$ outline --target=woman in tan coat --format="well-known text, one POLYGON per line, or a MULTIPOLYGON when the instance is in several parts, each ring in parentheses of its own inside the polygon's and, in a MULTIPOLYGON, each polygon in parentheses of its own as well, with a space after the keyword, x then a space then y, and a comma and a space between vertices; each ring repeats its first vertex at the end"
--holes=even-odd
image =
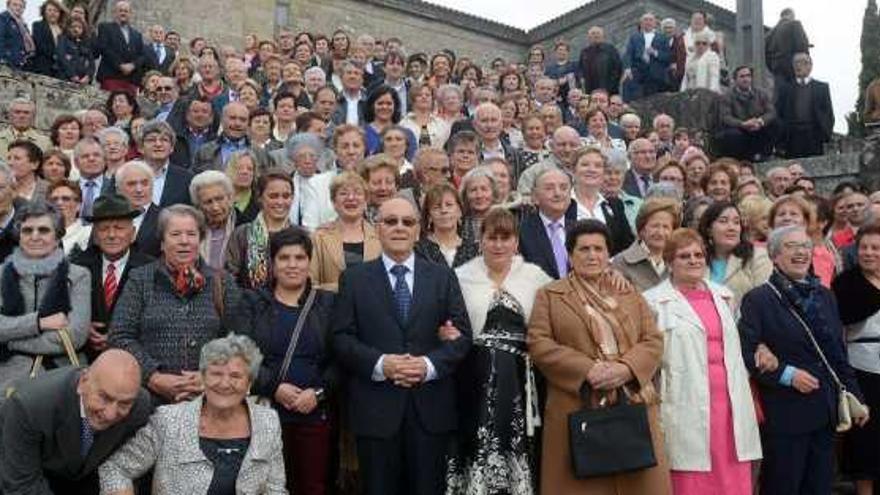
POLYGON ((348 265, 374 260, 381 255, 381 247, 375 229, 365 218, 367 186, 364 180, 358 175, 352 172, 343 172, 332 179, 330 187, 331 198, 338 218, 316 230, 313 236, 314 249, 310 269, 311 280, 317 288, 337 292, 339 277, 348 265))
POLYGON ((644 299, 631 288, 616 290, 606 280, 609 263, 609 233, 603 223, 585 219, 574 224, 567 232, 566 246, 572 266, 571 274, 566 278, 549 284, 538 292, 529 323, 528 344, 530 357, 547 379, 547 401, 544 413, 543 451, 541 483, 541 494, 556 495, 665 495, 672 492, 659 421, 658 397, 652 383, 663 353, 663 340, 654 322, 654 317, 644 299), (586 479, 576 479, 572 470, 568 428, 568 415, 583 408, 579 390, 586 384, 591 388, 591 406, 595 408, 603 397, 616 401, 618 389, 624 385, 633 402, 646 403, 657 466, 633 472, 586 479))

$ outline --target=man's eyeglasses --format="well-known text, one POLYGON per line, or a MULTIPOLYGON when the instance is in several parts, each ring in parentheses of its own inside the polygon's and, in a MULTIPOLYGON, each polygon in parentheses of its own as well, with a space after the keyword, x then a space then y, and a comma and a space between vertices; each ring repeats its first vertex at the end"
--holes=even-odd
POLYGON ((53 231, 52 227, 44 226, 34 227, 30 226, 26 226, 21 228, 21 235, 29 236, 36 235, 50 235, 53 231))
POLYGON ((414 218, 410 217, 399 218, 397 217, 387 217, 381 219, 382 223, 387 227, 394 227, 402 224, 404 227, 411 228, 418 224, 418 220, 414 218))
POLYGON ((156 92, 170 92, 174 90, 174 86, 157 86, 155 89, 156 92))

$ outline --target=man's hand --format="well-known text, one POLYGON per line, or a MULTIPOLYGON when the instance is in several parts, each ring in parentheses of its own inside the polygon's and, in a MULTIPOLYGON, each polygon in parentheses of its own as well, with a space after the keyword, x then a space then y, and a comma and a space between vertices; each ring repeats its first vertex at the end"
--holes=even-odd
POLYGON ((293 404, 293 409, 300 414, 310 414, 317 406, 317 397, 314 389, 309 388, 301 391, 297 396, 293 404))
POLYGON ((386 354, 382 362, 382 371, 386 378, 391 381, 400 386, 407 386, 400 383, 403 382, 405 377, 401 370, 408 356, 409 355, 390 354, 386 354))
POLYGON ((607 362, 603 361, 595 364, 588 373, 587 379, 593 389, 600 390, 612 390, 620 387, 634 378, 631 371, 625 364, 617 362, 607 362))
POLYGON ((290 410, 294 409, 297 397, 303 391, 291 383, 281 383, 276 389, 274 396, 275 401, 282 405, 285 409, 290 410))
POLYGON ((39 319, 39 326, 42 331, 51 330, 58 330, 69 327, 69 321, 66 314, 60 312, 39 319))
POLYGON ((761 373, 772 372, 776 370, 779 364, 777 358, 764 343, 760 343, 757 347, 754 356, 755 366, 761 373))
POLYGON ((424 358, 420 356, 409 356, 408 354, 400 369, 405 386, 411 387, 423 383, 427 375, 427 364, 424 358))
POLYGON ((818 389, 820 384, 818 380, 806 371, 800 369, 796 369, 792 378, 792 386, 797 390, 803 394, 808 394, 818 389))
POLYGON ((98 321, 93 321, 91 326, 89 328, 89 345, 94 351, 99 352, 103 351, 107 349, 107 334, 103 332, 107 325, 98 321))
POLYGON ((439 327, 438 332, 438 336, 443 342, 456 340, 462 335, 453 324, 451 320, 447 320, 443 325, 439 327))
POLYGON ((625 69, 623 73, 622 80, 622 81, 626 81, 632 79, 633 77, 632 70, 630 69, 625 69))
POLYGON ((189 380, 186 376, 157 372, 151 375, 148 381, 147 387, 150 391, 171 402, 178 402, 178 398, 184 391, 189 380))

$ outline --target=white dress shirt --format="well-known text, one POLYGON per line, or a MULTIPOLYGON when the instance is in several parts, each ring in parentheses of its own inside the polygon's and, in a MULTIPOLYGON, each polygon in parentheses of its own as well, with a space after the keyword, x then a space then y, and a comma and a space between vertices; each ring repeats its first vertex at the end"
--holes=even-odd
MULTIPOLYGON (((398 263, 383 252, 382 259, 391 288, 392 292, 397 280, 396 276, 392 274, 391 269, 396 265, 400 264, 408 268, 404 278, 408 287, 410 294, 413 294, 415 264, 415 256, 413 252, 403 263, 398 263)), ((385 355, 384 353, 378 360, 373 370, 372 376, 372 380, 379 382, 386 380, 383 370, 383 366, 385 355)), ((422 355, 422 359, 425 361, 427 370, 424 382, 435 380, 437 377, 437 373, 433 364, 428 357, 422 355)))
POLYGON ((129 249, 126 254, 119 259, 112 262, 102 255, 102 275, 101 284, 103 285, 105 278, 106 280, 108 266, 112 263, 115 267, 115 275, 117 279, 117 292, 120 279, 121 281, 122 274, 129 259, 131 251, 129 249))
POLYGON ((154 173, 155 176, 153 186, 152 203, 157 206, 160 206, 161 200, 164 190, 168 168, 168 162, 159 170, 154 173))
POLYGON ((597 194, 597 200, 591 209, 584 204, 577 200, 578 199, 574 188, 572 191, 572 198, 575 202, 577 206, 577 220, 590 219, 594 219, 600 221, 604 224, 607 224, 606 218, 602 207, 606 200, 601 194, 597 194))

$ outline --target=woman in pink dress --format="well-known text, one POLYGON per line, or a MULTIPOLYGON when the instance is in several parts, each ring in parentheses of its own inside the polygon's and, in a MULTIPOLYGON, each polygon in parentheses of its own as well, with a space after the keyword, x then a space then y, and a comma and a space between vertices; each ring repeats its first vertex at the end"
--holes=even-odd
POLYGON ((739 337, 732 309, 733 294, 726 288, 705 280, 706 266, 705 247, 698 233, 690 229, 678 229, 671 234, 664 252, 664 260, 670 271, 670 278, 643 295, 658 316, 658 326, 664 334, 664 355, 661 368, 661 415, 670 467, 674 495, 721 493, 727 495, 752 495, 751 462, 761 458, 761 446, 748 375, 741 354, 739 337))

